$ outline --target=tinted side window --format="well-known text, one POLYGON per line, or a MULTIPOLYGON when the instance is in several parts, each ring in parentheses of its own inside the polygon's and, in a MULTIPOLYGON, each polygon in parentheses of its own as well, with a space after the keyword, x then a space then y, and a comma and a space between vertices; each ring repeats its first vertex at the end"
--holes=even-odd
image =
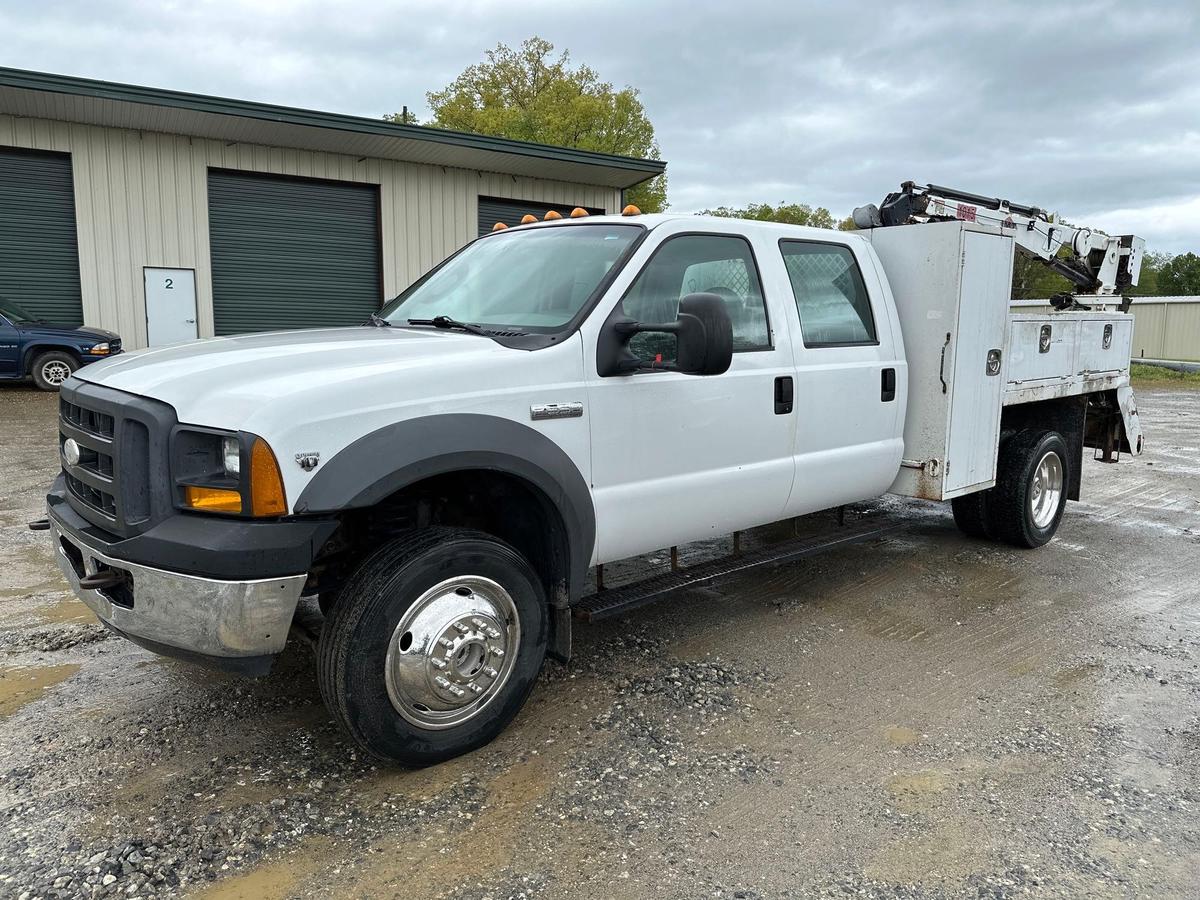
POLYGON ((877 342, 876 331, 867 290, 852 252, 844 246, 798 241, 780 241, 780 247, 796 301, 805 345, 809 347, 852 344, 871 344, 877 342))
MULTIPOLYGON (((688 294, 700 292, 714 293, 722 298, 732 321, 734 351, 770 349, 770 333, 759 276, 749 244, 742 238, 717 235, 683 235, 668 240, 659 248, 631 286, 622 301, 624 314, 638 321, 649 323, 673 322, 676 318, 680 299, 688 294)), ((674 358, 674 337, 667 335, 640 334, 629 344, 636 355, 648 360, 660 355, 666 361, 674 358)))

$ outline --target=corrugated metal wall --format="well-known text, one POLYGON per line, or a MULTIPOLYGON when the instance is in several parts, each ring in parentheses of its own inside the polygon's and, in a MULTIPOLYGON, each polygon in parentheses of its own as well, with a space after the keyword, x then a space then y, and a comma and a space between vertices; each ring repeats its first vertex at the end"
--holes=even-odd
MULTIPOLYGON (((1134 358, 1179 361, 1200 362, 1200 297, 1148 297, 1134 299, 1130 312, 1135 321, 1132 354, 1134 358)), ((1047 300, 1016 301, 1013 305, 1014 310, 1031 311, 1047 311, 1051 309, 1047 300)))
POLYGON ((207 184, 209 167, 380 184, 384 295, 391 297, 478 233, 478 196, 525 199, 619 211, 619 190, 468 170, 244 144, 226 145, 221 141, 0 115, 0 145, 71 153, 74 172, 80 266, 85 323, 119 330, 130 348, 146 346, 143 267, 195 268, 200 335, 213 335, 207 184))

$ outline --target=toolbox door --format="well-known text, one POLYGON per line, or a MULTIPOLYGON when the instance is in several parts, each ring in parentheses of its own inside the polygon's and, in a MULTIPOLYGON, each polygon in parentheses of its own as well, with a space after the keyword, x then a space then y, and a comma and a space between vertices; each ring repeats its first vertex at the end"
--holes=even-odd
POLYGON ((951 366, 948 446, 943 481, 943 496, 950 497, 988 486, 994 481, 1004 381, 1003 352, 1008 321, 1013 245, 1009 237, 963 231, 961 295, 951 366))

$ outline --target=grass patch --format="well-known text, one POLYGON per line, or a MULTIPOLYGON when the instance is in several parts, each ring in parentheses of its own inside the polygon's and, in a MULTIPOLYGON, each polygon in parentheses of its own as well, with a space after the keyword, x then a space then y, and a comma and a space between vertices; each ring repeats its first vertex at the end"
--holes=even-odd
POLYGON ((1134 363, 1131 367, 1131 379, 1134 384, 1149 385, 1164 385, 1195 386, 1200 387, 1200 372, 1186 373, 1158 366, 1134 363))

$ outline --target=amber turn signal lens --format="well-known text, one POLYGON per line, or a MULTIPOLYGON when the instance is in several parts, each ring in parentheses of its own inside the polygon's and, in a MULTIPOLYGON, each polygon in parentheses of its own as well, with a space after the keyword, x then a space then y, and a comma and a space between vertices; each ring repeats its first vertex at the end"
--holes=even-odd
POLYGON ((521 224, 528 224, 533 223, 538 221, 537 217, 532 214, 525 214, 520 221, 521 224))
POLYGON ((275 455, 267 443, 262 438, 255 438, 250 455, 250 480, 251 514, 256 517, 286 515, 287 505, 281 475, 275 455))
POLYGON ((636 206, 632 204, 628 204, 623 209, 621 214, 624 216, 635 216, 641 214, 641 210, 636 206))
POLYGON ((544 220, 556 220, 562 218, 561 214, 554 210, 550 210, 545 213, 544 220))
POLYGON ((501 222, 496 222, 493 227, 492 231, 504 230, 508 227, 505 223, 501 222))
POLYGON ((184 502, 187 507, 203 511, 239 514, 242 510, 241 494, 236 490, 189 486, 185 486, 184 491, 184 502))
POLYGON ((585 217, 589 215, 588 211, 580 207, 576 207, 571 211, 570 216, 572 218, 576 218, 585 217))

